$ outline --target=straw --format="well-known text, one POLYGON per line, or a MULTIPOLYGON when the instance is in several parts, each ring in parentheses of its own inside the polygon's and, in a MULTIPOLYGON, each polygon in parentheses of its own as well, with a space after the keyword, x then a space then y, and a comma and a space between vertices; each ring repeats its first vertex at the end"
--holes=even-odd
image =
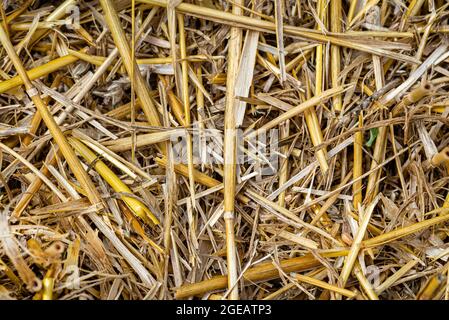
POLYGON ((447 19, 449 5, 444 1, 281 1, 104 0, 96 1, 61 0, 55 3, 9 0, 0 9, 0 137, 0 236, 0 298, 32 300, 240 300, 443 300, 449 298, 448 276, 449 166, 448 34, 447 19))

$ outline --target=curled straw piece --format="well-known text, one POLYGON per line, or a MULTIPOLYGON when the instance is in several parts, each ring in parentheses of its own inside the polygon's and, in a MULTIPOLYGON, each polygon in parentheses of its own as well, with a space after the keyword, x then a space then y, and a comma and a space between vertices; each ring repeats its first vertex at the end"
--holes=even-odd
MULTIPOLYGON (((93 152, 84 144, 76 138, 69 138, 69 142, 73 147, 87 162, 91 166, 100 174, 113 189, 115 191, 119 193, 132 194, 131 189, 119 179, 111 169, 102 161, 98 159, 97 155, 93 152)), ((131 197, 123 195, 121 199, 125 202, 135 215, 142 219, 145 223, 158 225, 159 221, 155 215, 140 201, 131 197)))

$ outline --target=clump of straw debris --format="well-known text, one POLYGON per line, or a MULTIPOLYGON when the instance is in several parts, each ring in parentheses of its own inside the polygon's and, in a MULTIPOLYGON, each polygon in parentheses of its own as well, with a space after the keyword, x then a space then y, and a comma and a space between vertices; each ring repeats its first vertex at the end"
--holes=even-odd
POLYGON ((205 299, 438 300, 449 299, 449 141, 448 120, 449 60, 448 23, 449 5, 446 1, 330 0, 291 1, 287 0, 132 0, 69 0, 61 1, 13 0, 0 4, 0 299, 205 299))

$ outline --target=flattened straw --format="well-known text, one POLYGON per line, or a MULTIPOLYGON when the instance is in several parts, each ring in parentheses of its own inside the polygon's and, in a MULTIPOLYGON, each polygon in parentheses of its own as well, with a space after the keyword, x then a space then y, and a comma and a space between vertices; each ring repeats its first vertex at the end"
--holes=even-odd
POLYGON ((312 240, 284 230, 278 231, 280 232, 273 230, 274 231, 269 230, 269 232, 273 232, 276 236, 283 238, 307 248, 314 250, 318 249, 318 244, 314 241, 312 240))
POLYGON ((376 294, 380 294, 384 291, 390 287, 398 280, 410 271, 419 261, 417 260, 411 260, 408 262, 395 272, 381 284, 377 287, 375 289, 376 294))
MULTIPOLYGON (((173 129, 171 130, 163 131, 145 134, 137 135, 134 144, 135 148, 138 148, 155 144, 163 142, 169 140, 173 140, 179 137, 186 136, 188 131, 184 129, 173 129)), ((119 138, 121 139, 107 141, 102 144, 108 148, 108 149, 114 152, 119 152, 131 150, 133 146, 133 141, 132 137, 127 137, 125 138, 119 138)))
MULTIPOLYGON (((239 97, 249 97, 250 88, 253 83, 253 79, 256 60, 256 55, 258 50, 259 36, 259 32, 255 31, 247 31, 244 42, 240 61, 239 65, 239 69, 237 77, 235 90, 235 95, 239 97)), ((240 127, 242 125, 245 114, 247 104, 245 100, 241 99, 237 102, 236 111, 236 127, 240 127)))
POLYGON ((350 298, 354 298, 356 296, 356 292, 346 289, 335 286, 323 281, 306 276, 294 273, 293 276, 296 280, 316 286, 326 290, 329 290, 350 298))
MULTIPOLYGON (((242 33, 242 29, 235 27, 231 27, 230 36, 228 47, 228 61, 226 87, 224 130, 224 181, 224 212, 223 216, 225 221, 228 277, 229 300, 239 300, 239 288, 237 284, 238 278, 238 267, 234 225, 235 218, 234 205, 236 189, 236 162, 237 158, 236 139, 236 106, 235 87, 238 74, 238 66, 241 53, 242 33)), ((235 5, 232 6, 232 13, 237 16, 242 14, 242 9, 237 6, 243 4, 242 0, 237 0, 235 5)))

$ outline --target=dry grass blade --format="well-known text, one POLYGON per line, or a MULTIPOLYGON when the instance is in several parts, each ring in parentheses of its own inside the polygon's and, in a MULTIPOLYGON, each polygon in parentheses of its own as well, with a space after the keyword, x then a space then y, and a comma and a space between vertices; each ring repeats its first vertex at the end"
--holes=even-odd
MULTIPOLYGON (((234 205, 236 189, 236 164, 237 160, 236 113, 236 80, 238 72, 238 66, 241 53, 242 30, 233 26, 230 33, 230 41, 228 55, 228 64, 226 86, 224 132, 224 188, 226 191, 224 195, 224 212, 223 216, 225 220, 226 230, 226 244, 228 268, 228 287, 230 291, 229 299, 234 300, 239 299, 238 286, 237 282, 238 276, 238 267, 237 254, 236 250, 234 225, 235 219, 234 205)), ((238 5, 242 5, 243 1, 237 1, 232 10, 233 14, 240 15, 242 11, 238 5)))

